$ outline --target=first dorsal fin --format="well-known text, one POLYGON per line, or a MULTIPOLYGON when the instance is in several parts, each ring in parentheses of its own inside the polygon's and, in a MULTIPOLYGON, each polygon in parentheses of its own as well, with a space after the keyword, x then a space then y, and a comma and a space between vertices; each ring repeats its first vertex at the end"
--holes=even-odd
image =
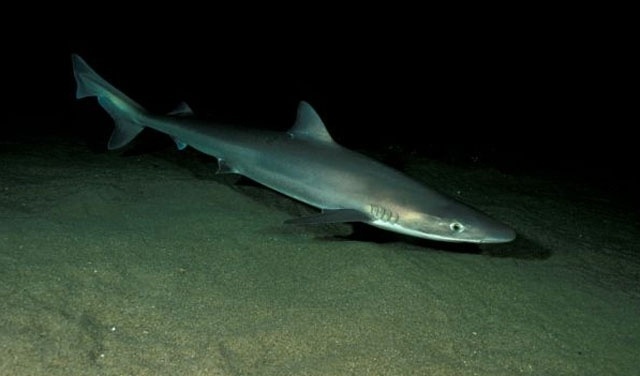
POLYGON ((175 109, 168 113, 168 115, 177 116, 192 116, 194 115, 193 111, 186 102, 181 102, 175 109))
POLYGON ((297 117, 295 123, 288 133, 294 137, 299 137, 312 139, 318 141, 333 143, 334 141, 319 116, 309 103, 301 101, 298 107, 297 117))

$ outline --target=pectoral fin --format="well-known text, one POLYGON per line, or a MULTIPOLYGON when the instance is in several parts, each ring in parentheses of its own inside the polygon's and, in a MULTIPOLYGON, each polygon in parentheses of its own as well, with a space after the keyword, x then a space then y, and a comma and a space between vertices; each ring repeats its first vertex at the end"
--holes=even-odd
POLYGON ((319 214, 311 216, 291 219, 285 221, 286 224, 294 224, 299 225, 318 224, 338 223, 351 222, 367 222, 372 219, 366 214, 360 211, 352 209, 327 209, 329 210, 324 210, 319 214))

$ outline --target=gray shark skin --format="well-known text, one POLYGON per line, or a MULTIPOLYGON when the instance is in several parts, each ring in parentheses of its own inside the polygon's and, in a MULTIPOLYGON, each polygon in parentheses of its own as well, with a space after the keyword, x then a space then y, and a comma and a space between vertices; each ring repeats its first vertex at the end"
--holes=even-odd
POLYGON ((152 114, 103 79, 80 57, 74 54, 72 60, 77 87, 76 98, 96 96, 100 105, 114 118, 115 127, 108 144, 108 149, 116 149, 124 146, 147 126, 172 137, 180 150, 188 146, 219 159, 219 173, 232 173, 244 175, 278 192, 320 209, 320 213, 310 217, 292 219, 286 223, 303 224, 350 222, 363 222, 387 230, 415 237, 439 241, 475 243, 500 243, 512 241, 516 235, 512 229, 478 211, 423 185, 403 174, 372 159, 338 145, 331 137, 320 118, 307 102, 300 103, 295 124, 288 132, 277 132, 249 129, 205 122, 196 119, 188 106, 184 103, 167 115, 152 114))

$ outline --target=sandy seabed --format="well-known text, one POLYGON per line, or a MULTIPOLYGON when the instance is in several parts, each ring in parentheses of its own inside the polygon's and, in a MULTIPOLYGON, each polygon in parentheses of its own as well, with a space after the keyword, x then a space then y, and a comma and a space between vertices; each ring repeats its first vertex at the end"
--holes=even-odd
POLYGON ((589 186, 540 177, 506 174, 490 169, 467 169, 419 159, 407 166, 406 173, 476 206, 515 228, 520 236, 514 243, 477 248, 451 247, 400 237, 349 237, 351 226, 295 227, 281 224, 285 219, 308 214, 312 210, 265 188, 232 183, 226 176, 215 176, 215 162, 197 157, 195 152, 162 151, 129 156, 91 152, 85 145, 57 140, 42 140, 34 143, 0 143, 0 375, 575 375, 631 375, 640 373, 640 233, 637 213, 625 210, 615 198, 589 186))

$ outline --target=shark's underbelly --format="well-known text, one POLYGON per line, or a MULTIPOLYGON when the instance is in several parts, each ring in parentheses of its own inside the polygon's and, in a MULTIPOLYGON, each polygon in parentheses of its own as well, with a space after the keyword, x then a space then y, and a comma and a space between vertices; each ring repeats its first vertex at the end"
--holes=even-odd
POLYGON ((366 195, 367 187, 361 174, 353 172, 338 164, 332 163, 332 159, 323 158, 324 150, 311 150, 303 159, 294 148, 287 153, 287 149, 266 152, 259 150, 249 154, 244 152, 240 155, 227 155, 227 162, 240 174, 283 194, 310 205, 322 209, 359 208, 364 205, 362 201, 366 195))

